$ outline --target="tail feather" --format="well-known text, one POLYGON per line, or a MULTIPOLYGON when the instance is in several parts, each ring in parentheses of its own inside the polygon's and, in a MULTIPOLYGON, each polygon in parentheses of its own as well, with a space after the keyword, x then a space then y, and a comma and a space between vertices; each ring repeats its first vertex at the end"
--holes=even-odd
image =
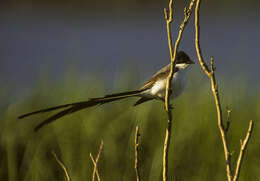
POLYGON ((78 104, 81 104, 86 102, 88 101, 83 101, 85 102, 80 102, 68 104, 61 105, 57 106, 44 109, 39 110, 32 112, 21 115, 17 118, 22 119, 23 119, 23 118, 31 116, 36 114, 48 112, 59 109, 69 107, 74 106, 78 104))
POLYGON ((141 92, 143 92, 143 90, 136 90, 134 91, 129 91, 120 93, 110 94, 100 98, 92 98, 89 100, 104 100, 102 101, 110 100, 112 98, 116 98, 121 99, 123 98, 136 96, 140 95, 141 92))
POLYGON ((140 90, 135 90, 137 91, 132 91, 114 94, 103 96, 105 97, 96 98, 92 98, 87 101, 80 102, 62 105, 57 106, 49 108, 36 111, 22 115, 18 117, 20 119, 33 115, 40 113, 49 112, 57 109, 66 108, 68 109, 66 109, 57 113, 41 122, 40 124, 36 126, 34 130, 37 131, 45 125, 50 123, 62 117, 67 115, 81 110, 86 108, 111 102, 130 97, 138 96, 140 95, 142 91, 140 90))
POLYGON ((43 121, 34 128, 34 131, 37 131, 45 125, 49 124, 54 121, 62 117, 73 113, 81 110, 88 107, 94 106, 98 104, 98 102, 94 102, 90 101, 89 102, 85 102, 89 104, 84 104, 84 103, 72 106, 72 107, 62 111, 56 114, 55 114, 52 116, 43 121))

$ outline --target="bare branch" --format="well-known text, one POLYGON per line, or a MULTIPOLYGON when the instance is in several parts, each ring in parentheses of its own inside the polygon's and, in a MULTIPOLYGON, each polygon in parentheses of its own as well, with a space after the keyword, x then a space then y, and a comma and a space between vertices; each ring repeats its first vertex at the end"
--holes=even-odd
POLYGON ((170 89, 169 89, 172 78, 174 73, 175 65, 175 59, 178 48, 181 40, 184 29, 189 20, 195 0, 191 0, 188 10, 185 7, 184 12, 184 19, 181 24, 180 27, 178 35, 173 49, 172 37, 171 28, 171 24, 173 20, 172 4, 173 4, 172 0, 170 0, 169 5, 169 12, 167 15, 167 11, 168 10, 164 9, 165 17, 167 28, 167 33, 169 50, 170 54, 171 64, 171 69, 167 79, 166 89, 165 100, 165 108, 168 113, 169 109, 169 95, 170 89))
POLYGON ((163 156, 163 181, 167 181, 168 177, 168 157, 170 141, 171 137, 172 121, 172 113, 171 108, 168 113, 168 126, 166 130, 165 137, 164 145, 163 156))
POLYGON ((51 152, 53 156, 58 164, 63 170, 65 174, 67 180, 70 181, 71 181, 71 178, 64 163, 59 159, 54 151, 51 152))
POLYGON ((200 4, 200 0, 197 0, 195 10, 195 32, 196 30, 195 38, 195 42, 197 54, 199 62, 206 75, 209 76, 210 72, 210 71, 207 65, 204 61, 202 56, 202 52, 200 46, 200 31, 199 16, 200 4))
POLYGON ((216 83, 214 71, 214 60, 215 59, 211 58, 211 69, 210 71, 208 67, 204 61, 201 50, 200 45, 200 37, 199 18, 200 0, 197 0, 195 10, 195 34, 196 32, 195 40, 196 50, 199 62, 206 75, 208 76, 211 82, 211 87, 212 91, 215 101, 217 113, 218 125, 220 131, 225 154, 226 166, 227 177, 228 181, 231 181, 232 179, 231 160, 231 156, 228 145, 226 137, 226 133, 223 124, 222 116, 222 112, 220 104, 220 100, 216 83))
POLYGON ((230 115, 231 111, 228 111, 228 116, 227 125, 226 129, 223 124, 223 118, 221 106, 220 99, 218 91, 218 87, 216 83, 214 63, 214 60, 211 56, 210 71, 209 69, 203 58, 200 46, 200 38, 199 16, 200 4, 200 0, 197 0, 196 4, 195 13, 195 34, 196 32, 195 39, 196 50, 198 58, 198 59, 203 70, 210 80, 211 84, 212 93, 214 97, 217 113, 217 117, 218 127, 220 132, 225 155, 226 165, 226 172, 228 181, 236 181, 239 175, 241 164, 243 158, 244 150, 245 150, 253 128, 253 125, 252 120, 250 123, 248 133, 246 137, 242 142, 241 145, 240 154, 237 161, 237 165, 234 177, 233 175, 231 167, 231 155, 228 144, 227 137, 227 132, 229 128, 230 122, 230 115))
POLYGON ((100 181, 100 178, 97 166, 98 166, 98 162, 103 149, 103 144, 104 146, 103 140, 101 140, 101 144, 100 145, 98 154, 95 160, 90 152, 90 157, 93 163, 94 167, 92 177, 92 181, 95 181, 95 174, 96 176, 98 181, 100 181))
POLYGON ((173 77, 175 66, 175 59, 176 55, 182 36, 182 34, 187 23, 190 17, 195 0, 191 0, 188 10, 185 7, 184 14, 184 19, 180 26, 178 37, 177 37, 174 48, 173 47, 171 29, 171 24, 173 20, 173 9, 172 7, 173 1, 171 0, 169 2, 169 11, 168 13, 166 9, 164 9, 164 14, 166 22, 167 27, 167 31, 168 43, 170 55, 171 65, 171 69, 169 74, 167 78, 166 88, 165 99, 165 108, 168 115, 168 125, 166 131, 165 139, 164 143, 163 164, 163 181, 167 181, 168 175, 168 158, 169 146, 171 137, 172 121, 172 112, 169 105, 169 101, 170 85, 171 82, 173 77))
POLYGON ((137 181, 141 181, 140 176, 140 170, 138 162, 139 160, 138 156, 139 150, 139 138, 140 134, 139 133, 139 128, 140 127, 136 126, 135 139, 135 164, 134 166, 136 174, 137 181))
POLYGON ((235 173, 233 179, 233 181, 237 181, 239 177, 241 165, 243 160, 244 154, 247 147, 248 142, 252 134, 252 131, 254 126, 254 122, 251 120, 249 124, 249 127, 245 138, 241 142, 240 152, 237 160, 235 173))

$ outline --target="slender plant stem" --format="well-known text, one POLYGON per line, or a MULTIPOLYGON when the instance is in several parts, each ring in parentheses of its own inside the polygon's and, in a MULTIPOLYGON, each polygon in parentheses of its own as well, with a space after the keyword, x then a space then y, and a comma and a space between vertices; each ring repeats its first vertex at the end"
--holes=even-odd
POLYGON ((100 178, 100 176, 98 170, 98 163, 100 156, 102 152, 104 143, 102 139, 101 142, 99 149, 98 154, 95 160, 91 153, 90 152, 90 157, 94 166, 92 177, 92 181, 95 181, 95 174, 96 176, 98 181, 102 180, 100 178))
POLYGON ((134 142, 135 146, 135 162, 134 166, 136 174, 136 179, 137 181, 141 181, 140 175, 139 160, 139 156, 138 158, 139 152, 139 136, 140 136, 139 132, 139 128, 140 127, 136 126, 135 139, 135 144, 134 142))
POLYGON ((168 43, 170 55, 171 67, 170 72, 167 78, 166 88, 165 99, 165 107, 168 117, 168 125, 166 129, 164 145, 163 162, 163 181, 167 181, 168 177, 168 159, 169 147, 171 139, 172 123, 172 112, 169 105, 170 84, 172 81, 173 76, 175 67, 176 57, 177 52, 182 36, 185 27, 190 17, 195 0, 191 0, 188 10, 185 7, 184 12, 184 19, 180 26, 179 32, 174 46, 173 48, 172 37, 171 28, 171 24, 173 20, 173 1, 171 0, 169 2, 169 12, 168 14, 167 9, 164 9, 164 14, 166 22, 167 31, 168 43))
POLYGON ((239 177, 240 173, 240 171, 244 155, 245 152, 248 144, 248 142, 252 134, 253 129, 254 125, 254 122, 251 120, 250 119, 249 127, 245 138, 243 139, 245 140, 241 140, 241 143, 240 152, 237 160, 235 172, 233 179, 233 181, 237 181, 239 177))
POLYGON ((228 111, 228 115, 227 126, 225 129, 223 122, 223 118, 218 87, 216 81, 214 69, 214 61, 212 57, 211 59, 210 70, 209 68, 205 62, 203 58, 202 53, 200 46, 200 33, 199 16, 200 4, 200 0, 197 0, 195 10, 195 43, 197 55, 201 67, 210 80, 212 93, 214 97, 216 108, 217 114, 217 118, 218 126, 221 136, 224 152, 226 164, 226 170, 227 180, 230 181, 237 181, 239 175, 241 164, 246 147, 252 133, 253 125, 253 121, 250 121, 249 127, 246 138, 242 141, 241 142, 241 147, 239 156, 237 160, 235 175, 234 176, 232 172, 231 161, 231 155, 228 143, 227 137, 227 133, 229 128, 230 122, 230 111, 228 111))
POLYGON ((54 151, 53 151, 51 152, 56 161, 60 167, 61 167, 64 172, 65 176, 68 181, 71 181, 71 178, 67 169, 65 165, 61 160, 61 158, 60 160, 54 151))

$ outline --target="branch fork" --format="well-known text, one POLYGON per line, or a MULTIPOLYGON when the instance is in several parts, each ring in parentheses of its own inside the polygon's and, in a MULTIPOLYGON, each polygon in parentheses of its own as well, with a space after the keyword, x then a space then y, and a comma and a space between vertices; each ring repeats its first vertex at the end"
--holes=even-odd
POLYGON ((226 163, 226 170, 227 180, 230 181, 238 181, 241 165, 245 151, 247 147, 248 142, 251 136, 254 124, 252 120, 250 121, 248 130, 246 136, 241 142, 240 151, 239 155, 237 159, 236 166, 234 174, 233 174, 232 170, 231 159, 232 155, 230 152, 229 145, 228 147, 227 133, 229 129, 230 124, 230 120, 231 110, 227 110, 228 116, 226 128, 224 127, 223 120, 222 110, 221 106, 220 99, 218 92, 218 87, 216 83, 215 73, 214 62, 213 58, 211 56, 210 71, 209 69, 203 58, 200 46, 200 41, 199 37, 200 37, 199 15, 200 4, 200 0, 197 0, 195 10, 195 43, 197 55, 200 65, 204 72, 208 77, 210 79, 212 91, 213 96, 214 96, 217 113, 217 118, 218 126, 221 136, 224 152, 226 163))
POLYGON ((166 88, 165 99, 165 106, 166 112, 168 116, 168 125, 166 129, 164 145, 163 156, 163 181, 167 181, 168 179, 168 155, 170 142, 171 138, 172 122, 172 110, 169 102, 170 88, 170 84, 173 77, 176 61, 176 55, 182 36, 183 32, 188 21, 191 15, 193 7, 195 0, 191 0, 188 10, 186 7, 184 10, 184 19, 181 24, 177 38, 173 48, 172 37, 171 28, 171 24, 173 20, 173 7, 172 9, 173 4, 173 0, 169 0, 169 10, 167 11, 166 7, 164 10, 164 15, 166 22, 167 30, 168 44, 169 48, 170 56, 171 67, 170 72, 167 78, 166 88))

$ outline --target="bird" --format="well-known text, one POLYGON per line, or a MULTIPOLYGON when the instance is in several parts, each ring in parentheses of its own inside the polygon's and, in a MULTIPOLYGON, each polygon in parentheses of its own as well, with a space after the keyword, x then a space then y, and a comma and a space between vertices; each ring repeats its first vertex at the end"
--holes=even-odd
MULTIPOLYGON (((35 111, 21 115, 17 118, 21 119, 37 114, 54 111, 55 110, 59 110, 61 111, 51 116, 44 120, 34 128, 34 131, 38 131, 40 129, 44 126, 53 122, 60 118, 65 116, 79 111, 86 108, 120 100, 131 97, 140 97, 134 105, 135 106, 139 105, 145 102, 153 100, 160 100, 164 102, 165 98, 167 80, 171 67, 171 63, 162 68, 143 84, 140 88, 136 90, 106 95, 103 97, 91 98, 86 101, 77 102, 73 103, 65 104, 47 108, 35 111)), ((174 99, 180 95, 184 90, 187 84, 187 73, 189 69, 190 65, 194 64, 194 63, 187 54, 183 51, 178 51, 176 54, 176 62, 173 76, 172 80, 170 84, 170 98, 174 99)))

